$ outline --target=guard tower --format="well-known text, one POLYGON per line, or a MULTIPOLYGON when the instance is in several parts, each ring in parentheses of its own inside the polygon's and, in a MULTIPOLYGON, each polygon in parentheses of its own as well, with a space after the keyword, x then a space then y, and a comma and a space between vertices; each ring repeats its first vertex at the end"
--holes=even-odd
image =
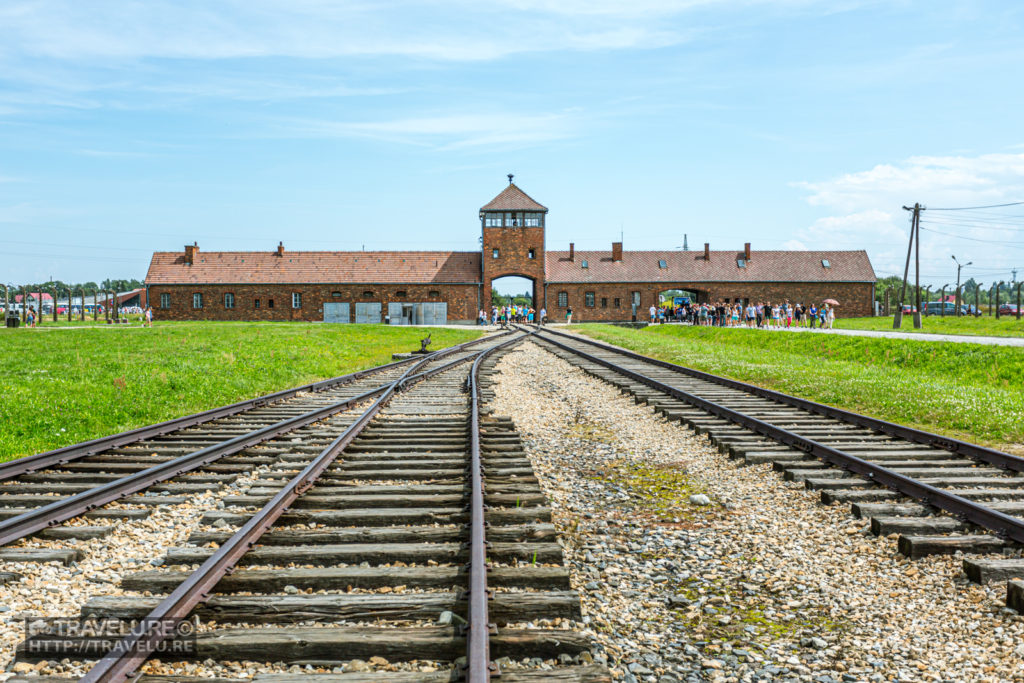
POLYGON ((533 280, 533 307, 539 310, 543 304, 540 298, 545 280, 545 222, 548 209, 534 200, 513 183, 513 174, 508 174, 509 185, 493 199, 481 208, 479 215, 482 227, 482 275, 483 291, 482 306, 490 309, 492 280, 506 276, 518 276, 533 280))

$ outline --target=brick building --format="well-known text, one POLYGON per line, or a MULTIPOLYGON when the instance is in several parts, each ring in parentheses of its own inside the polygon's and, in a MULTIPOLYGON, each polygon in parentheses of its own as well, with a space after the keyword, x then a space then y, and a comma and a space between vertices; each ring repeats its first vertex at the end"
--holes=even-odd
POLYGON ((609 251, 546 250, 545 232, 548 210, 517 187, 509 176, 509 185, 479 212, 482 234, 481 252, 291 252, 280 243, 274 252, 202 252, 197 244, 186 246, 183 252, 154 252, 145 283, 157 320, 295 320, 337 322, 388 322, 395 324, 471 323, 491 299, 492 281, 508 275, 531 279, 536 308, 546 308, 550 319, 563 320, 567 306, 572 306, 575 321, 624 321, 640 316, 668 290, 684 290, 699 302, 763 300, 811 303, 832 297, 840 302, 840 315, 871 315, 876 277, 865 251, 752 251, 748 243, 739 251, 712 251, 706 243, 703 251, 624 251, 621 242, 612 243, 609 251))

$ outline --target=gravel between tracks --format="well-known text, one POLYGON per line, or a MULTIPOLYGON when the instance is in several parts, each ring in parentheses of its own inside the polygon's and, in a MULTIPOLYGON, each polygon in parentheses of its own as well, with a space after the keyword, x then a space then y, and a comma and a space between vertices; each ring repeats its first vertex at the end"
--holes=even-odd
POLYGON ((493 413, 513 417, 552 506, 573 572, 573 586, 583 595, 585 628, 591 631, 620 681, 777 680, 835 681, 930 680, 981 681, 1024 680, 1024 618, 1005 609, 1003 584, 982 587, 966 582, 956 556, 909 561, 897 554, 895 539, 876 539, 866 531, 867 522, 853 519, 845 506, 822 507, 816 494, 782 480, 768 466, 738 467, 691 430, 657 416, 656 412, 529 342, 501 360, 493 413), (690 495, 709 497, 710 505, 693 504, 690 495))

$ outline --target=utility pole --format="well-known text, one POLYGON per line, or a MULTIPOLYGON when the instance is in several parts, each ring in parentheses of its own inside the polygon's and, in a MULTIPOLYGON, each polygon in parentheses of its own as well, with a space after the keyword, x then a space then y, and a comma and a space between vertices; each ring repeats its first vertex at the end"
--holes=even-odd
MULTIPOLYGON (((918 202, 913 207, 903 206, 903 210, 913 211, 912 222, 904 275, 898 307, 894 317, 894 329, 900 329, 902 321, 903 306, 906 301, 906 291, 909 272, 910 260, 918 234, 921 206, 918 202)), ((914 316, 914 328, 920 328, 920 303, 919 280, 919 250, 918 248, 916 279, 918 290, 916 296, 917 312, 914 316)))
POLYGON ((955 302, 956 311, 955 312, 956 317, 960 317, 960 304, 961 300, 960 289, 960 277, 962 268, 973 264, 970 262, 961 265, 953 254, 952 259, 957 265, 957 278, 955 302))
POLYGON ((941 305, 940 308, 940 317, 945 317, 945 291, 949 284, 944 284, 941 290, 940 301, 941 305))
POLYGON ((999 305, 1001 293, 1001 287, 1004 282, 1000 281, 995 284, 995 315, 996 319, 1000 319, 999 305))

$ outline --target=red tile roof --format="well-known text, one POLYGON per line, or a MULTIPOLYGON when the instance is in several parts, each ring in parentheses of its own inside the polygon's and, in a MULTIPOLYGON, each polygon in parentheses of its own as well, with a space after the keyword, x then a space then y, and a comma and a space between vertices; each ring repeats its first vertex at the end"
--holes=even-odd
POLYGON ((480 211, 526 211, 547 212, 548 209, 534 200, 513 183, 510 183, 506 188, 487 204, 482 207, 480 211))
POLYGON ((876 277, 866 252, 861 251, 753 251, 745 268, 738 267, 737 260, 743 258, 743 251, 711 251, 710 260, 704 261, 704 251, 623 251, 623 261, 613 262, 610 251, 575 251, 575 260, 569 261, 567 251, 546 251, 546 280, 553 283, 652 282, 874 282, 876 277), (830 267, 823 267, 822 260, 828 260, 830 267), (666 261, 666 268, 660 268, 660 260, 666 261), (581 267, 584 261, 588 261, 588 268, 581 267))
POLYGON ((146 279, 147 285, 168 284, 240 284, 385 283, 479 283, 481 270, 481 252, 285 252, 282 257, 273 252, 208 252, 198 251, 193 265, 187 265, 183 252, 154 252, 146 279))

